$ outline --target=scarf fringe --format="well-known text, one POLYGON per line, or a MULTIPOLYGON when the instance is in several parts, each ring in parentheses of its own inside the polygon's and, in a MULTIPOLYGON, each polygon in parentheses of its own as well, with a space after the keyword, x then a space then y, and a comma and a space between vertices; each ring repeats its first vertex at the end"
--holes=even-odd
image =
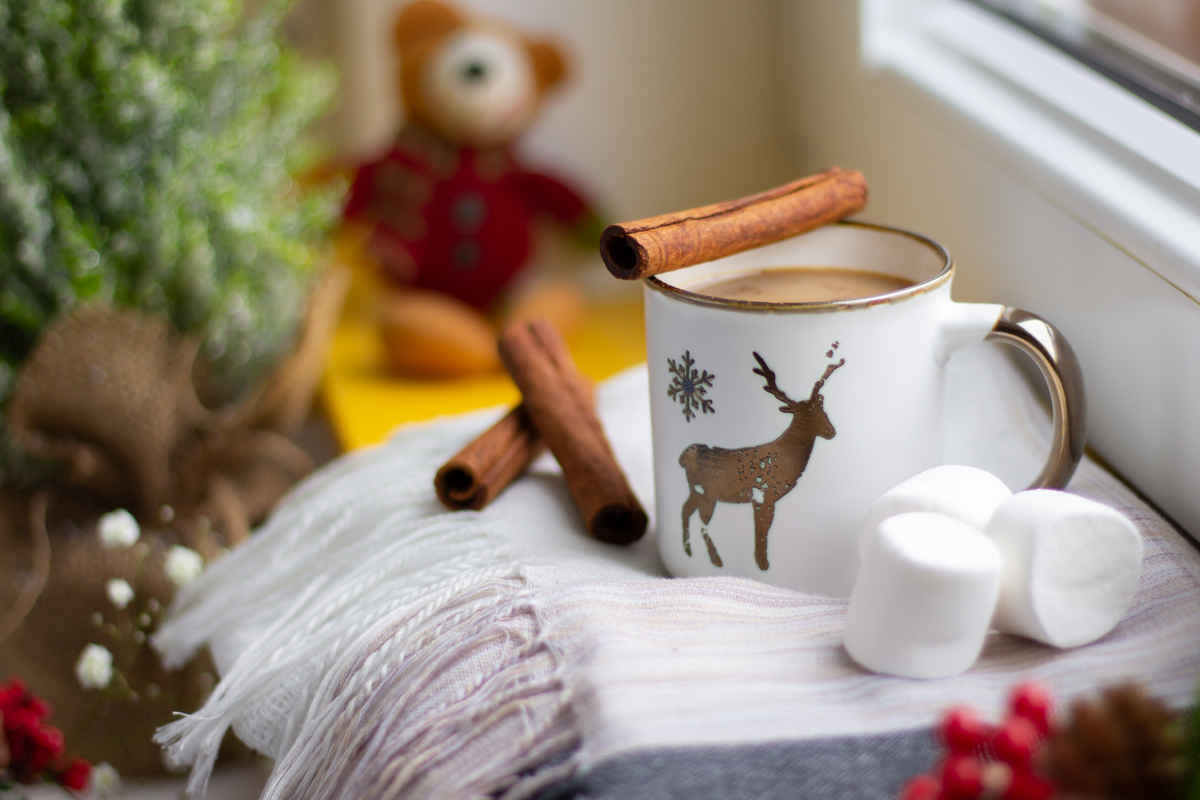
POLYGON ((223 677, 202 709, 161 728, 156 737, 173 765, 192 764, 188 792, 204 792, 222 739, 230 728, 248 745, 278 760, 264 797, 452 797, 503 793, 515 784, 513 763, 535 764, 528 754, 571 745, 573 737, 559 659, 527 589, 523 566, 490 530, 483 514, 444 513, 432 498, 428 479, 442 459, 492 421, 490 411, 431 428, 413 428, 388 445, 347 459, 303 482, 235 558, 221 559, 181 593, 153 643, 169 666, 184 663, 207 643, 223 677))

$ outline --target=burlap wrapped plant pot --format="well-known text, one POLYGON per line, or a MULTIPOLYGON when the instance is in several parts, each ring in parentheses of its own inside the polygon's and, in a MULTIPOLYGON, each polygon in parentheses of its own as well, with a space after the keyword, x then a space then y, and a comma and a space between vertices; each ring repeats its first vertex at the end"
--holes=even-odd
POLYGON ((28 488, 0 490, 0 675, 17 674, 55 707, 55 718, 75 753, 94 762, 106 761, 129 774, 148 774, 164 769, 151 734, 177 712, 194 710, 215 681, 209 660, 203 656, 175 673, 164 670, 147 641, 178 585, 245 538, 285 492, 313 467, 309 458, 291 441, 309 407, 346 288, 346 271, 330 270, 311 297, 303 332, 292 354, 252 396, 215 410, 201 405, 194 383, 196 343, 175 333, 166 321, 104 306, 80 306, 46 330, 21 371, 8 414, 13 435, 26 449, 59 465, 52 482, 28 488))

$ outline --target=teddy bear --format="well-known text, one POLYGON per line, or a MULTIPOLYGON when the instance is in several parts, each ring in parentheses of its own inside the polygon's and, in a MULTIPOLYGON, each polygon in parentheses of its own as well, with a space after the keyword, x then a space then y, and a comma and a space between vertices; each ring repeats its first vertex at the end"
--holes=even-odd
POLYGON ((559 284, 528 292, 514 304, 509 289, 530 260, 540 219, 554 220, 582 241, 594 245, 602 225, 583 195, 553 176, 527 168, 514 153, 512 144, 534 121, 547 92, 562 82, 566 70, 562 53, 551 43, 530 40, 500 22, 469 17, 436 0, 419 0, 401 10, 392 33, 399 57, 399 89, 407 120, 387 154, 357 169, 344 209, 344 218, 367 229, 366 249, 394 286, 406 288, 389 296, 384 326, 387 348, 393 367, 407 375, 450 377, 489 371, 497 366, 493 330, 510 316, 526 317, 537 311, 568 318, 581 308, 578 293, 559 284))

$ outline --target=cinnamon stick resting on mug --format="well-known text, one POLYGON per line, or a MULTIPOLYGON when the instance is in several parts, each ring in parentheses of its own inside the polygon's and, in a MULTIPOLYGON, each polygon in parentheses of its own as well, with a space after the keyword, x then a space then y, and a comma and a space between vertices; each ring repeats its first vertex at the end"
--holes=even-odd
POLYGON ((865 207, 868 193, 865 179, 860 172, 835 167, 764 192, 735 200, 631 222, 609 225, 600 238, 600 253, 610 272, 618 278, 633 280, 713 260, 788 238, 847 217, 865 207))
POLYGON ((627 544, 640 539, 647 527, 647 516, 630 487, 616 460, 589 398, 581 388, 585 383, 556 330, 543 319, 510 325, 501 335, 499 345, 501 359, 523 395, 522 406, 562 468, 565 481, 591 535, 599 540, 614 544, 627 544))

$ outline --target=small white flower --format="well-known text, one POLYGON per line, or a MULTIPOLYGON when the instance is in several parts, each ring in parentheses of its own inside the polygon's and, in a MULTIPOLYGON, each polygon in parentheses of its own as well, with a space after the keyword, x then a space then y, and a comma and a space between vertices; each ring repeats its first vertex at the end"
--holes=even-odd
POLYGON ((135 518, 127 510, 119 509, 103 515, 100 519, 98 531, 103 546, 110 549, 132 546, 140 538, 140 528, 135 518))
POLYGON ((121 779, 118 771, 105 761, 93 767, 91 782, 91 788, 96 798, 107 798, 115 795, 121 789, 121 779))
POLYGON ((183 587, 197 578, 204 571, 205 563, 201 555, 192 549, 177 545, 170 548, 167 554, 165 564, 165 571, 167 576, 176 587, 183 587))
POLYGON ((113 659, 111 652, 104 647, 94 643, 86 646, 81 653, 75 667, 76 675, 81 686, 86 689, 102 689, 107 687, 112 679, 113 671, 112 665, 113 659))
POLYGON ((106 582, 106 594, 111 603, 118 609, 125 609, 134 597, 134 591, 128 582, 122 579, 112 579, 106 582))
POLYGON ((241 231, 245 231, 253 229, 257 220, 257 216, 253 209, 245 205, 240 205, 231 210, 228 216, 228 223, 234 230, 241 231))

